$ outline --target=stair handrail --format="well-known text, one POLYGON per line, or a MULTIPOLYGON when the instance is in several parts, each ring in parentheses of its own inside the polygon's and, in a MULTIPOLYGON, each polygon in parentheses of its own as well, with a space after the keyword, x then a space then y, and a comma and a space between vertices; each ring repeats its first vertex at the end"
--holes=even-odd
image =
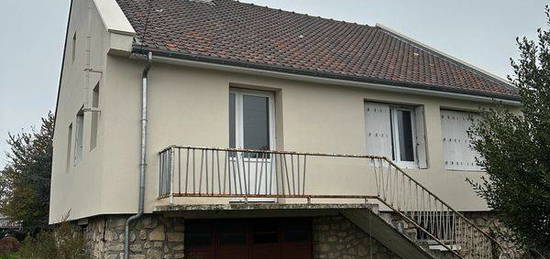
MULTIPOLYGON (((396 163, 386 157, 380 158, 370 158, 374 168, 376 167, 375 162, 377 160, 384 161, 402 175, 408 180, 414 183, 418 187, 431 196, 431 198, 443 205, 451 212, 453 213, 470 226, 480 233, 492 243, 497 245, 497 249, 502 253, 505 253, 505 251, 500 243, 470 220, 461 213, 457 211, 447 203, 425 187, 397 165, 396 163)), ((444 240, 441 240, 428 230, 420 225, 413 219, 388 202, 380 193, 379 183, 377 182, 377 199, 407 221, 412 224, 426 234, 435 241, 460 258, 464 258, 462 255, 455 251, 448 245, 444 243, 444 240)), ((376 176, 378 182, 378 176, 376 176)), ((376 169, 375 170, 376 175, 376 169)))

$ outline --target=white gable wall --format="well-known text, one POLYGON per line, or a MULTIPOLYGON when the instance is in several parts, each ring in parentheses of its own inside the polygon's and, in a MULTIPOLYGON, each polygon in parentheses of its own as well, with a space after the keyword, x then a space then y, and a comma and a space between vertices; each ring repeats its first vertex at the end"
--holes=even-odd
MULTIPOLYGON (((101 188, 104 169, 102 160, 105 153, 103 135, 106 131, 102 112, 99 116, 97 148, 90 152, 91 112, 84 112, 83 145, 82 158, 78 163, 74 162, 75 151, 76 123, 77 114, 82 108, 91 106, 91 97, 94 86, 99 82, 100 88, 100 109, 107 105, 102 98, 108 86, 105 74, 107 52, 123 53, 121 46, 127 45, 128 38, 123 38, 107 30, 105 19, 109 20, 110 15, 100 16, 96 4, 99 3, 104 5, 115 0, 73 0, 72 4, 66 41, 66 47, 56 113, 56 119, 53 146, 54 150, 52 166, 52 180, 50 214, 50 222, 55 222, 60 220, 69 213, 70 218, 81 218, 97 212, 101 205, 101 188), (69 138, 69 127, 72 123, 71 150, 67 149, 69 138), (118 52, 113 50, 113 42, 118 42, 118 52), (76 34, 76 45, 72 40, 76 34), (94 72, 87 72, 86 69, 92 69, 94 72)), ((131 42, 133 29, 125 33, 131 42)), ((109 27, 116 27, 116 23, 111 21, 109 27)), ((117 26, 120 30, 129 28, 117 26)))

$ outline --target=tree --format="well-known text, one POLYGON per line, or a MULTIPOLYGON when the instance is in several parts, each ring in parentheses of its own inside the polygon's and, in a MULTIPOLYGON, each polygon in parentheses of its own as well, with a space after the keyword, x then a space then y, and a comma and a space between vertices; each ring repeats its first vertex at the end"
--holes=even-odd
POLYGON ((0 191, 0 213, 5 215, 11 220, 15 222, 20 222, 24 231, 31 234, 48 227, 49 200, 50 194, 51 169, 52 153, 52 144, 54 125, 54 116, 50 113, 42 119, 42 125, 38 131, 34 130, 30 132, 13 135, 8 135, 8 143, 10 147, 8 154, 8 164, 0 172, 0 191))
MULTIPOLYGON (((515 75, 509 78, 517 88, 522 103, 521 112, 507 110, 502 106, 486 110, 482 114, 482 120, 474 124, 469 133, 472 140, 472 146, 480 155, 479 164, 486 169, 488 176, 479 184, 474 184, 475 190, 497 214, 502 223, 512 232, 507 236, 538 256, 550 257, 550 31, 539 29, 537 42, 529 40, 525 37, 516 39, 520 53, 519 60, 510 59, 515 75)), ((547 21, 550 26, 550 10, 547 5, 546 10, 547 21)))

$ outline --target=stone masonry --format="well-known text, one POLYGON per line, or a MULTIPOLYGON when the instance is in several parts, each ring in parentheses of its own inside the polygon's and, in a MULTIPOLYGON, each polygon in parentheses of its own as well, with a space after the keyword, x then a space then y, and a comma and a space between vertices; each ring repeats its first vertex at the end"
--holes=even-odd
MULTIPOLYGON (((313 252, 314 258, 322 259, 343 258, 349 259, 360 258, 373 258, 390 259, 399 257, 352 223, 343 216, 325 216, 313 218, 313 252)), ((130 234, 130 243, 131 259, 153 259, 184 258, 184 222, 182 218, 168 218, 158 215, 148 214, 133 223, 130 234)), ((89 247, 92 258, 121 259, 123 254, 124 226, 127 215, 108 215, 89 218, 85 234, 89 243, 89 247)), ((495 234, 506 230, 490 212, 468 212, 464 215, 469 218, 477 225, 500 240, 506 250, 510 251, 509 258, 523 258, 522 250, 516 247, 511 243, 505 242, 495 234)), ((408 232, 405 226, 404 232, 408 232)))
MULTIPOLYGON (((184 258, 184 227, 183 220, 178 220, 174 218, 167 218, 155 215, 144 215, 143 217, 134 222, 130 232, 130 249, 131 253, 130 258, 135 259, 146 259, 184 258)), ((103 216, 91 218, 87 227, 85 235, 89 243, 89 247, 92 258, 119 259, 123 258, 124 238, 124 225, 128 216, 118 215, 103 216)))
POLYGON ((367 258, 386 259, 400 258, 351 222, 342 216, 333 216, 329 217, 318 217, 313 219, 313 252, 314 258, 323 259, 330 259, 334 258, 351 259, 367 258))
MULTIPOLYGON (((341 216, 331 216, 329 217, 317 217, 313 219, 313 252, 314 258, 323 259, 341 258, 345 259, 366 258, 389 259, 399 258, 376 240, 372 238, 348 220, 341 216)), ((153 259, 184 258, 184 221, 180 218, 168 218, 158 215, 145 215, 134 223, 130 233, 130 259, 153 259)), ((127 216, 121 215, 109 215, 90 218, 85 234, 89 244, 90 253, 93 258, 104 259, 123 259, 124 225, 127 216)))
POLYGON ((481 229, 495 238, 502 246, 507 252, 506 258, 514 259, 525 258, 529 258, 527 254, 517 245, 505 239, 502 235, 509 231, 496 217, 494 213, 488 212, 463 212, 464 216, 471 220, 474 224, 481 228, 481 229))

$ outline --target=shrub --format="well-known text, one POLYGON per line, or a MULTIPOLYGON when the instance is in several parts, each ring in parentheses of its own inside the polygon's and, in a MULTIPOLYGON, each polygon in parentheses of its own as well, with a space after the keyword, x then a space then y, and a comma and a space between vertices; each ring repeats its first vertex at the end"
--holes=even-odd
POLYGON ((18 230, 6 229, 2 230, 0 230, 0 238, 4 237, 9 236, 15 237, 20 242, 24 240, 26 236, 26 234, 18 230))
POLYGON ((83 233, 81 229, 67 222, 63 222, 52 231, 42 232, 38 233, 35 237, 30 236, 26 238, 18 254, 19 254, 20 258, 37 259, 49 259, 53 258, 60 259, 84 259, 89 258, 85 240, 83 233))
POLYGON ((7 236, 1 239, 0 240, 0 255, 6 255, 10 253, 18 251, 20 247, 20 243, 19 242, 15 237, 7 236))

